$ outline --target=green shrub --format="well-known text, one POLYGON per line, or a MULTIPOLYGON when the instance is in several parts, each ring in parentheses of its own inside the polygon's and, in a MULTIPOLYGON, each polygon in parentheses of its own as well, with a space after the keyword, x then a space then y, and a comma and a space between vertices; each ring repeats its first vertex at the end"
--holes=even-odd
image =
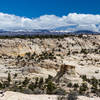
POLYGON ((23 82, 22 82, 25 87, 28 83, 29 83, 30 79, 29 80, 26 76, 23 82))
POLYGON ((54 78, 50 75, 49 74, 47 79, 45 79, 45 83, 47 83, 53 79, 54 78))
POLYGON ((88 88, 86 83, 82 83, 82 84, 79 89, 79 93, 82 94, 86 92, 88 88))
POLYGON ((8 78, 7 79, 10 84, 11 81, 11 75, 12 74, 8 73, 8 78))
POLYGON ((56 88, 55 84, 51 81, 50 80, 47 84, 47 94, 53 94, 53 92, 56 88))
POLYGON ((78 88, 79 86, 76 82, 73 86, 74 88, 78 88))
POLYGON ((18 74, 16 72, 14 75, 14 78, 16 78, 18 74))
POLYGON ((68 83, 67 86, 68 87, 72 88, 70 87, 72 87, 72 83, 68 83))
POLYGON ((32 53, 28 52, 24 55, 30 58, 31 54, 32 53))
POLYGON ((39 88, 41 88, 41 86, 42 86, 44 82, 43 77, 41 77, 39 81, 39 88))
POLYGON ((53 94, 58 95, 66 95, 66 91, 60 88, 56 89, 53 91, 53 94))
POLYGON ((9 81, 3 81, 2 86, 4 88, 9 87, 10 84, 9 81))
POLYGON ((35 82, 34 86, 35 88, 38 87, 39 79, 38 77, 35 78, 35 82))
POLYGON ((82 48, 81 53, 86 54, 88 54, 88 50, 87 49, 83 49, 82 48))
POLYGON ((93 87, 92 85, 91 90, 91 92, 94 93, 96 93, 97 89, 97 87, 93 87))
POLYGON ((0 89, 4 88, 3 87, 2 83, 0 81, 0 89))
POLYGON ((70 92, 68 95, 67 99, 64 100, 77 100, 77 93, 75 92, 70 92))
POLYGON ((80 77, 84 80, 82 81, 87 81, 87 76, 86 75, 83 75, 80 77))
POLYGON ((94 77, 93 76, 90 82, 94 87, 97 87, 98 83, 99 84, 98 80, 94 77))
POLYGON ((31 82, 28 87, 30 89, 33 91, 35 87, 35 86, 33 82, 31 82))

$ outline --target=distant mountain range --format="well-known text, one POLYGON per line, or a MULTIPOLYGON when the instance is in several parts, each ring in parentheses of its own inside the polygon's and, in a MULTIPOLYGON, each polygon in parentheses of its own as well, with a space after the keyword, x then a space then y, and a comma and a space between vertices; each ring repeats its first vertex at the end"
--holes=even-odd
POLYGON ((57 30, 53 30, 39 29, 27 30, 23 29, 25 30, 6 30, 0 29, 0 35, 3 36, 14 36, 18 35, 16 36, 21 35, 31 35, 29 36, 34 35, 56 35, 69 34, 100 34, 100 33, 91 31, 89 30, 80 30, 72 32, 66 31, 57 30))
POLYGON ((99 32, 96 32, 88 30, 77 30, 79 31, 75 31, 74 33, 81 34, 100 34, 99 32))

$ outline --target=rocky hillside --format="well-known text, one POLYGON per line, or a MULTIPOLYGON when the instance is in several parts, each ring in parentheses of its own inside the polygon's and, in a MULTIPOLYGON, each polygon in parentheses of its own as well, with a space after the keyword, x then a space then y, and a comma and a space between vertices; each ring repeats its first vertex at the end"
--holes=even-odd
MULTIPOLYGON (((98 35, 84 35, 82 36, 69 36, 62 39, 63 38, 51 38, 45 39, 47 38, 39 39, 40 38, 32 39, 21 39, 17 38, 11 39, 0 39, 0 62, 2 70, 1 71, 6 67, 6 68, 11 67, 9 70, 9 71, 13 69, 13 70, 17 68, 18 69, 20 68, 24 70, 28 71, 28 68, 32 69, 32 67, 36 68, 36 71, 40 74, 44 72, 44 74, 49 74, 55 76, 55 75, 57 71, 63 63, 64 64, 71 65, 75 66, 75 67, 76 71, 80 71, 79 70, 82 71, 81 74, 89 70, 83 71, 82 70, 88 67, 90 71, 93 67, 94 67, 98 69, 100 65, 100 36, 98 35), (42 68, 45 71, 40 71, 38 70, 42 68), (76 67, 80 67, 78 69, 76 67), (29 56, 31 57, 26 57, 29 56), (28 58, 30 59, 27 59, 28 58)), ((90 72, 90 74, 88 73, 90 76, 91 74, 90 72)), ((33 74, 32 71, 31 74, 33 74)), ((81 72, 77 72, 79 73, 81 72)), ((30 74, 29 72, 28 74, 30 74)))
MULTIPOLYGON (((0 78, 1 82, 5 81, 8 77, 9 72, 10 73, 12 82, 11 84, 14 82, 22 81, 26 78, 25 77, 29 78, 34 81, 33 78, 42 77, 44 78, 42 79, 48 78, 48 75, 53 76, 52 80, 56 85, 56 83, 60 85, 58 87, 62 88, 67 92, 68 92, 74 89, 70 85, 77 84, 81 86, 84 81, 84 76, 86 80, 87 79, 90 79, 94 77, 98 80, 100 79, 100 35, 77 35, 71 36, 69 35, 67 36, 63 38, 38 38, 30 39, 28 38, 24 39, 18 38, 4 39, 0 39, 0 78), (68 86, 69 84, 69 88, 68 86)), ((91 88, 91 84, 85 80, 88 85, 89 90, 91 88)), ((90 92, 90 91, 91 90, 87 91, 90 92)))

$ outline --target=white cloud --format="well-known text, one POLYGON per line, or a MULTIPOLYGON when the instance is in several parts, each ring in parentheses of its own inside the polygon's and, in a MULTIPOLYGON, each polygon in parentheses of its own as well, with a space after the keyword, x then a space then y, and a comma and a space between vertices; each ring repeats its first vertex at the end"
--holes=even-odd
POLYGON ((59 17, 54 15, 45 15, 41 16, 38 18, 31 18, 33 19, 18 16, 9 14, 1 13, 0 14, 0 29, 54 29, 62 27, 66 27, 66 31, 67 30, 71 31, 70 30, 76 31, 74 30, 85 30, 100 31, 100 15, 84 14, 71 13, 66 16, 59 17))

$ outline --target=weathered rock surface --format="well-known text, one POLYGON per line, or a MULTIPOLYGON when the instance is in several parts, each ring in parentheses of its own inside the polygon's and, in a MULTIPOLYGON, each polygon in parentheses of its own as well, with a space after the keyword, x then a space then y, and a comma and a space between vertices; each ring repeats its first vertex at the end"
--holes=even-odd
MULTIPOLYGON (((94 76, 95 78, 100 79, 100 35, 85 35, 81 36, 70 36, 63 38, 53 38, 41 39, 37 38, 33 39, 21 39, 17 38, 9 39, 0 39, 0 81, 4 80, 7 76, 10 71, 13 80, 22 80, 26 77, 28 77, 32 79, 35 77, 41 77, 45 78, 49 75, 53 76, 56 83, 57 82, 64 83, 68 82, 75 83, 80 83, 83 81, 80 77, 81 75, 85 75, 90 78, 94 76), (18 74, 16 78, 14 77, 15 73, 18 74)), ((6 92, 5 95, 0 100, 40 100, 41 97, 41 100, 56 100, 57 96, 53 96, 41 95, 39 96, 22 94, 18 93, 10 92, 6 92)), ((92 98, 79 97, 79 100, 93 100, 92 98)), ((95 98, 94 100, 100 100, 100 98, 95 98)))
POLYGON ((42 76, 47 77, 48 75, 49 74, 55 77, 60 68, 60 66, 64 64, 69 65, 75 66, 75 73, 79 74, 77 75, 85 74, 89 77, 95 76, 96 78, 100 78, 100 39, 100 35, 84 35, 82 36, 69 36, 62 39, 50 39, 52 38, 44 39, 38 39, 40 38, 32 39, 21 39, 17 38, 11 39, 0 39, 0 74, 1 72, 0 77, 7 77, 7 72, 11 72, 12 76, 14 73, 18 73, 18 78, 24 77, 27 76, 31 77, 38 76, 42 76), (49 52, 53 53, 54 57, 56 57, 56 59, 41 59, 41 60, 37 62, 32 59, 28 59, 28 60, 24 57, 26 53, 29 53, 29 51, 32 55, 35 51, 36 55, 40 55, 44 52, 49 52), (17 57, 19 55, 21 56, 25 59, 20 60, 19 61, 17 57), (97 72, 98 70, 98 73, 94 73, 97 72))
MULTIPOLYGON (((29 95, 16 92, 6 91, 8 92, 6 92, 2 95, 0 95, 0 100, 59 100, 57 95, 29 95)), ((91 98, 83 96, 78 96, 78 99, 76 100, 100 100, 100 98, 98 97, 91 97, 91 98)), ((66 99, 65 99, 63 100, 68 100, 66 99)))

